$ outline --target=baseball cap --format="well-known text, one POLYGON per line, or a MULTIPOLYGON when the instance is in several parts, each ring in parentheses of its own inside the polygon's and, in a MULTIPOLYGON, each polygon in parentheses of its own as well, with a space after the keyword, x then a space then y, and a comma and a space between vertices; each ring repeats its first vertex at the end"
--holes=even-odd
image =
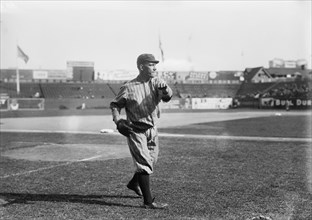
POLYGON ((159 63, 159 61, 155 59, 154 55, 150 54, 141 54, 137 59, 137 65, 141 64, 145 62, 146 62, 157 63, 155 64, 159 63))

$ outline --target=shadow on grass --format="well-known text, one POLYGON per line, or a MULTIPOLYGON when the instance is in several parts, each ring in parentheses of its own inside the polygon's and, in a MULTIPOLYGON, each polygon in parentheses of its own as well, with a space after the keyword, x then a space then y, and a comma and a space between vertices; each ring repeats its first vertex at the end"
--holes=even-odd
POLYGON ((73 203, 92 204, 109 206, 130 207, 139 207, 137 206, 130 205, 108 201, 104 201, 103 199, 111 198, 112 199, 130 199, 141 198, 137 196, 110 195, 83 195, 61 194, 40 194, 18 193, 0 193, 0 200, 4 200, 4 204, 0 204, 0 206, 5 207, 14 204, 28 204, 31 202, 39 201, 50 202, 64 202, 73 203))

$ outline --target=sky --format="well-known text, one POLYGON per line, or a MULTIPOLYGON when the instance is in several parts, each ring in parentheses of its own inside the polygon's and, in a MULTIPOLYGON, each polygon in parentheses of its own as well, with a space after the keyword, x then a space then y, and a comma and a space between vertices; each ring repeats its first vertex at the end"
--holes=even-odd
POLYGON ((8 68, 35 69, 66 69, 66 61, 93 61, 95 70, 136 70, 136 58, 143 53, 151 53, 162 62, 158 65, 158 70, 182 71, 202 71, 243 70, 248 67, 268 66, 269 60, 276 58, 287 60, 306 59, 310 70, 312 55, 311 49, 312 33, 311 14, 311 0, 285 1, 238 1, 232 0, 222 1, 86 1, 12 1, 1 0, 1 69, 8 68), (16 44, 30 57, 27 63, 16 57, 16 44), (164 53, 164 63, 162 60, 159 45, 159 40, 164 53))

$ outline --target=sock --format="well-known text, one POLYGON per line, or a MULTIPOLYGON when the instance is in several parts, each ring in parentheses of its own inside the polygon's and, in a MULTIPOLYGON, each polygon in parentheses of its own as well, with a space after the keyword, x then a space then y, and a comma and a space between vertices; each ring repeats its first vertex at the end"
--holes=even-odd
POLYGON ((144 204, 151 204, 153 201, 150 189, 150 181, 149 174, 143 173, 139 173, 138 176, 139 185, 141 189, 143 196, 144 200, 144 204))
POLYGON ((135 186, 139 185, 138 177, 138 173, 135 173, 131 180, 130 180, 129 184, 135 186))

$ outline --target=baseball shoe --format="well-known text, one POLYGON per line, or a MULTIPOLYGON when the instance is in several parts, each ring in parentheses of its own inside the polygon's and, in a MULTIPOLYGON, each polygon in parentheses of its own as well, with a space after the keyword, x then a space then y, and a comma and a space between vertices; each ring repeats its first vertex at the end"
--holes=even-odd
POLYGON ((138 196, 142 197, 142 193, 138 185, 134 186, 136 185, 131 185, 129 182, 127 185, 127 188, 134 191, 138 196))
POLYGON ((143 204, 143 205, 142 207, 146 209, 164 209, 169 206, 168 205, 167 203, 158 203, 154 202, 155 197, 154 199, 153 197, 153 202, 150 204, 143 204))

